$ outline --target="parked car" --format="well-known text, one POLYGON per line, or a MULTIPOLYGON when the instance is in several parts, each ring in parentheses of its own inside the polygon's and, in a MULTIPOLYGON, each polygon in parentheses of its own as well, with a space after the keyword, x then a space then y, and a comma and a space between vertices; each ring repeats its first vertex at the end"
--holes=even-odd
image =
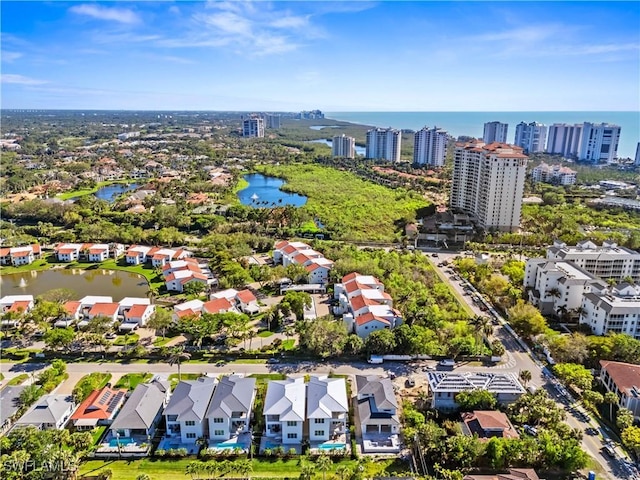
POLYGON ((276 358, 269 358, 267 361, 267 363, 271 364, 275 364, 280 363, 280 360, 276 358))
POLYGON ((438 365, 444 367, 455 367, 455 360, 451 359, 444 359, 439 362, 438 365))
POLYGON ((115 333, 111 332, 109 334, 108 332, 105 336, 106 339, 112 340, 117 338, 117 335, 115 333))
POLYGON ((609 443, 602 448, 602 452, 612 458, 615 458, 616 456, 615 451, 611 445, 609 443))

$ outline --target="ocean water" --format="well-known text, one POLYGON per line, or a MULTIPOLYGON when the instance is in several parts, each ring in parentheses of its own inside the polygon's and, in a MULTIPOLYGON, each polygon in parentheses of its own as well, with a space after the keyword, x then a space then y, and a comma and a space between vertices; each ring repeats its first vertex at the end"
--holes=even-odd
POLYGON ((536 112, 325 112, 326 117, 332 119, 379 127, 391 127, 399 129, 407 129, 418 130, 426 126, 430 127, 437 126, 446 130, 451 135, 455 137, 462 135, 482 138, 484 122, 498 121, 509 124, 507 138, 508 142, 513 142, 516 125, 522 121, 529 123, 534 121, 548 125, 555 123, 566 123, 571 124, 587 122, 598 123, 607 123, 619 125, 621 129, 618 151, 618 157, 622 158, 627 157, 634 158, 637 144, 640 140, 640 112, 636 111, 590 112, 585 111, 577 112, 547 112, 540 111, 536 112))

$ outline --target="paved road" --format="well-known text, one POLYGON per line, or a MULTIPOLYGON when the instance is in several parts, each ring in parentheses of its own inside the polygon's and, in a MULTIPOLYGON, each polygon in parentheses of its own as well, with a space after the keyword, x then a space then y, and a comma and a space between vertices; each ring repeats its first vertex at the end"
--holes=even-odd
MULTIPOLYGON (((622 449, 616 448, 616 458, 612 459, 601 452, 606 442, 611 441, 608 433, 604 427, 599 425, 579 406, 577 401, 568 394, 555 378, 550 375, 545 375, 546 370, 543 364, 534 359, 532 352, 516 336, 500 315, 489 304, 485 303, 488 308, 488 314, 499 321, 499 325, 494 327, 493 335, 502 342, 506 350, 507 361, 494 368, 501 368, 518 373, 522 370, 529 370, 532 374, 531 386, 545 388, 558 405, 567 410, 567 424, 582 431, 590 427, 597 429, 600 435, 593 435, 584 434, 582 444, 583 449, 599 463, 603 471, 599 474, 599 478, 629 480, 633 478, 632 470, 625 469, 626 458, 622 453, 622 449)), ((447 261, 450 265, 457 253, 443 252, 438 252, 437 257, 433 256, 433 252, 425 252, 434 267, 440 275, 446 277, 455 290, 460 293, 475 314, 488 315, 474 304, 471 296, 465 294, 464 287, 470 285, 455 279, 446 271, 449 267, 438 267, 442 263, 447 261)))

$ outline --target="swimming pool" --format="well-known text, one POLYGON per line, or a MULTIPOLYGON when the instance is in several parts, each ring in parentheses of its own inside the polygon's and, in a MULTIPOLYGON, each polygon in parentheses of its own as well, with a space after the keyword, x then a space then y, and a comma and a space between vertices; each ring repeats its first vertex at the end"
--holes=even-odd
POLYGON ((325 450, 338 449, 345 449, 346 445, 345 443, 324 443, 326 444, 322 444, 317 448, 325 450))
POLYGON ((242 449, 242 446, 236 443, 220 443, 211 445, 210 444, 210 448, 225 449, 235 449, 237 448, 242 449))
POLYGON ((109 441, 109 446, 112 447, 117 447, 119 443, 120 446, 125 446, 131 443, 135 443, 135 439, 128 437, 122 437, 118 438, 114 438, 109 441))

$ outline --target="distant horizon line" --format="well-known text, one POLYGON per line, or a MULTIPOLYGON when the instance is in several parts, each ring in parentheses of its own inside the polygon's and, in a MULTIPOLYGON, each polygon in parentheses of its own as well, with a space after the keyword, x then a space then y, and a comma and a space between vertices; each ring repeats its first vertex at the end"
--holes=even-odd
MULTIPOLYGON (((615 112, 620 113, 636 113, 640 114, 640 110, 329 110, 312 109, 325 113, 426 113, 519 113, 523 112, 530 113, 598 113, 602 112, 611 113, 615 112)), ((50 111, 87 111, 110 112, 208 112, 251 113, 262 112, 285 113, 289 113, 308 112, 313 110, 271 110, 265 109, 243 110, 189 109, 119 109, 83 108, 0 108, 0 111, 14 111, 27 112, 50 111)))

